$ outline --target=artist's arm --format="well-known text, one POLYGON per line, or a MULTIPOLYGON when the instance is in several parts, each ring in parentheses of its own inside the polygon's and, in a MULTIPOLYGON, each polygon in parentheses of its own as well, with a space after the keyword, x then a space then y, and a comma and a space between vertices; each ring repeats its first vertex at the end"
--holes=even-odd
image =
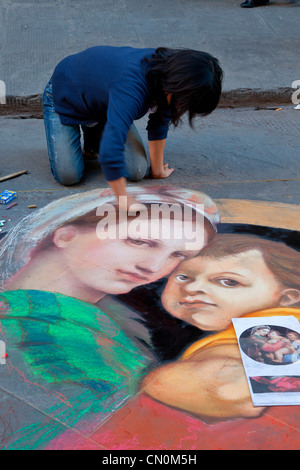
POLYGON ((102 135, 100 147, 100 158, 101 168, 122 209, 128 209, 135 201, 133 197, 127 194, 127 185, 126 178, 127 172, 124 154, 125 144, 129 130, 133 123, 136 116, 140 114, 144 98, 142 91, 134 86, 137 85, 130 79, 123 77, 122 81, 116 82, 110 92, 107 113, 107 120, 102 135), (127 196, 127 204, 124 197, 119 199, 120 196, 127 196))
POLYGON ((160 140, 149 140, 149 152, 151 167, 151 173, 153 178, 157 179, 162 178, 166 178, 173 173, 174 169, 169 167, 169 163, 164 163, 164 151, 165 147, 166 139, 160 140))
POLYGON ((121 196, 125 196, 127 195, 126 188, 126 181, 125 177, 122 177, 115 180, 109 182, 109 184, 112 189, 117 197, 121 196))
POLYGON ((142 204, 137 203, 136 198, 133 196, 127 193, 127 189, 126 180, 123 176, 117 180, 109 181, 109 185, 114 192, 117 201, 117 205, 121 211, 126 211, 126 212, 130 211, 129 213, 130 215, 135 214, 138 212, 146 211, 145 206, 142 204))
MULTIPOLYGON (((157 140, 149 141, 149 152, 151 167, 152 177, 156 179, 161 178, 166 178, 173 173, 174 169, 169 167, 168 163, 163 163, 164 155, 164 151, 166 139, 161 140, 157 140)), ((135 202, 134 198, 128 196, 126 188, 126 177, 121 177, 116 179, 108 182, 110 186, 118 199, 120 195, 121 196, 127 196, 127 208, 135 202)), ((124 200, 120 199, 121 205, 122 206, 124 200)), ((121 209, 126 209, 124 205, 121 209)))
POLYGON ((227 345, 213 347, 196 353, 189 359, 172 362, 153 371, 147 375, 142 385, 142 389, 153 398, 168 405, 196 414, 205 420, 212 421, 241 417, 250 418, 259 416, 265 408, 253 406, 246 378, 240 357, 238 346, 234 345, 227 345))

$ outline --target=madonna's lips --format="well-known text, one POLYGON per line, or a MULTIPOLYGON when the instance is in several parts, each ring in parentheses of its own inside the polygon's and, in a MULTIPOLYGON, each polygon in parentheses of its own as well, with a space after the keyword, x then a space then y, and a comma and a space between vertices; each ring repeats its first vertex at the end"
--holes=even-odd
POLYGON ((124 278, 132 282, 144 281, 148 281, 150 280, 146 277, 139 274, 135 272, 130 272, 119 269, 119 270, 116 271, 124 278))

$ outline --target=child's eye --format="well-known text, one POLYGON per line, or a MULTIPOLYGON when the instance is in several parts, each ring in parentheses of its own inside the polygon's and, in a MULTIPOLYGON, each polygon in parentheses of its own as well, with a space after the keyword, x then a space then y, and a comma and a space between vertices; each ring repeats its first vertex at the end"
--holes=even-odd
POLYGON ((235 287, 240 285, 241 284, 237 281, 233 279, 219 279, 215 281, 225 287, 235 287))
POLYGON ((187 275, 181 274, 177 274, 179 275, 175 275, 177 276, 175 277, 177 281, 181 282, 185 282, 190 280, 190 279, 187 275))

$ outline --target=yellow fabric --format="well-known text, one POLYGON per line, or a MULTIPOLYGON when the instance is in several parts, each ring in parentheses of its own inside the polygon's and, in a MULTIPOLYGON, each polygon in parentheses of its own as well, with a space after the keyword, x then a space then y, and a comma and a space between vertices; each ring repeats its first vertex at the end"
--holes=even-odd
MULTIPOLYGON (((185 360, 190 359, 192 355, 201 350, 216 346, 232 344, 237 344, 237 339, 233 325, 225 330, 213 335, 204 338, 192 344, 184 353, 181 358, 181 360, 185 360)), ((300 322, 300 308, 283 307, 269 309, 257 311, 243 316, 243 318, 260 317, 287 316, 295 316, 300 322)))

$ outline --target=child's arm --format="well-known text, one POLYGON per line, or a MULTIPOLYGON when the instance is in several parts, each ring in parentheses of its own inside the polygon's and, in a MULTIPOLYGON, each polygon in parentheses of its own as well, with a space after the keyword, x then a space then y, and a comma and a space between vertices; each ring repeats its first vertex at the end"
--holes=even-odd
POLYGON ((216 346, 196 353, 189 360, 181 360, 170 363, 155 370, 148 374, 143 382, 142 389, 153 398, 168 405, 193 413, 208 421, 242 417, 250 418, 259 416, 265 408, 253 406, 246 378, 240 357, 238 345, 226 345, 224 346, 216 346))
POLYGON ((285 338, 283 338, 283 342, 285 343, 285 348, 287 348, 290 350, 288 351, 295 352, 295 350, 293 346, 292 345, 291 341, 285 338))
POLYGON ((290 340, 286 338, 282 338, 282 341, 288 344, 288 345, 292 345, 292 344, 290 340))

